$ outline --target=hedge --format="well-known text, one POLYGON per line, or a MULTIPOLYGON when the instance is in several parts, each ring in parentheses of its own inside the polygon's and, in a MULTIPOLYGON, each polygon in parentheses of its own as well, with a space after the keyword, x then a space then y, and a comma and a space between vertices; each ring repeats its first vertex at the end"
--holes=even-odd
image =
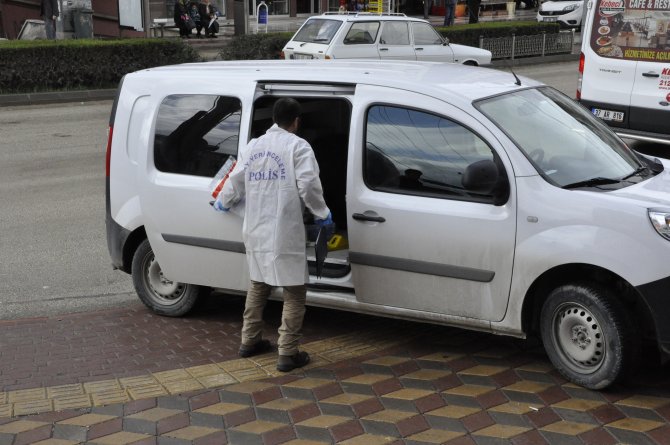
MULTIPOLYGON (((558 33, 560 28, 557 23, 540 23, 533 21, 512 21, 508 22, 485 22, 474 24, 463 24, 450 27, 436 27, 436 30, 449 39, 450 42, 478 47, 480 35, 487 38, 496 37, 504 37, 514 35, 529 35, 545 33, 558 33)), ((295 33, 280 33, 252 34, 235 36, 220 53, 222 60, 256 60, 279 59, 283 47, 295 33)))
POLYGON ((177 39, 126 39, 112 40, 78 39, 76 40, 59 40, 11 41, 0 44, 0 94, 81 89, 115 88, 124 74, 151 67, 188 62, 199 61, 200 57, 193 48, 177 39))

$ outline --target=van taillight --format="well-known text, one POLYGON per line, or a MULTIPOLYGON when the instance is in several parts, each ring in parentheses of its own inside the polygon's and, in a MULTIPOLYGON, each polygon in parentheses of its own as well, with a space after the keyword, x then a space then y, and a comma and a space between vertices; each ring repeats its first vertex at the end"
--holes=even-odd
POLYGON ((577 88, 576 95, 576 99, 579 100, 581 99, 581 89, 585 63, 585 57, 583 52, 580 53, 579 68, 579 72, 577 88))
POLYGON ((108 140, 106 154, 106 177, 110 177, 110 167, 111 155, 112 143, 113 127, 109 125, 108 132, 108 140))

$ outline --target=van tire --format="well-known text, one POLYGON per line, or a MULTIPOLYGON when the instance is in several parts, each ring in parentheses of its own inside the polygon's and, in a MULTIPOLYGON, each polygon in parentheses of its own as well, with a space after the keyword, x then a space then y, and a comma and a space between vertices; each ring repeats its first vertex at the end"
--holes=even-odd
POLYGON ((569 380, 586 388, 598 390, 603 389, 631 374, 635 363, 636 351, 639 351, 639 339, 634 334, 631 320, 621 303, 610 290, 595 284, 575 283, 558 287, 550 293, 541 310, 540 325, 541 336, 546 351, 551 361, 561 374, 569 380))
POLYGON ((139 245, 133 257, 132 268, 132 275, 134 287, 141 301, 150 309, 157 314, 165 316, 176 317, 184 315, 192 309, 203 292, 203 288, 196 285, 169 281, 162 274, 160 267, 157 262, 149 241, 145 239, 139 245))

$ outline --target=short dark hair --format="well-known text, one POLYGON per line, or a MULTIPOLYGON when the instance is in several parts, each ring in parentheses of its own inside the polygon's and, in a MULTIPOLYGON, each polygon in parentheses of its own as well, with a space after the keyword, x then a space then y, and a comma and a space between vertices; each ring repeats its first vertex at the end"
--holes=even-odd
POLYGON ((281 98, 274 104, 273 111, 273 121, 279 126, 283 128, 290 126, 296 118, 300 116, 301 108, 299 102, 292 98, 281 98))

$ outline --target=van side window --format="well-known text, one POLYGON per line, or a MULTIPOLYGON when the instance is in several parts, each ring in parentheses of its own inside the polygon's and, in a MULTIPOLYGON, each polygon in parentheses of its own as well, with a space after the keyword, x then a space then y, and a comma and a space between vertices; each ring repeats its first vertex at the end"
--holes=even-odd
POLYGON ((376 40, 378 31, 380 26, 379 22, 354 22, 343 40, 343 44, 373 44, 376 40))
POLYGON ((461 182, 465 169, 472 163, 487 159, 496 162, 494 154, 490 148, 480 137, 460 124, 436 115, 416 110, 398 107, 380 105, 369 108, 367 116, 364 167, 364 179, 368 187, 379 191, 482 202, 492 202, 492 196, 475 194, 466 191, 461 182))
POLYGON ((164 172, 198 176, 213 177, 229 157, 237 154, 241 109, 241 101, 236 98, 211 95, 172 95, 165 98, 159 107, 154 142, 154 162, 157 169, 164 172))
POLYGON ((392 45, 409 45, 409 34, 407 22, 399 21, 386 21, 384 24, 380 41, 381 44, 392 45))

